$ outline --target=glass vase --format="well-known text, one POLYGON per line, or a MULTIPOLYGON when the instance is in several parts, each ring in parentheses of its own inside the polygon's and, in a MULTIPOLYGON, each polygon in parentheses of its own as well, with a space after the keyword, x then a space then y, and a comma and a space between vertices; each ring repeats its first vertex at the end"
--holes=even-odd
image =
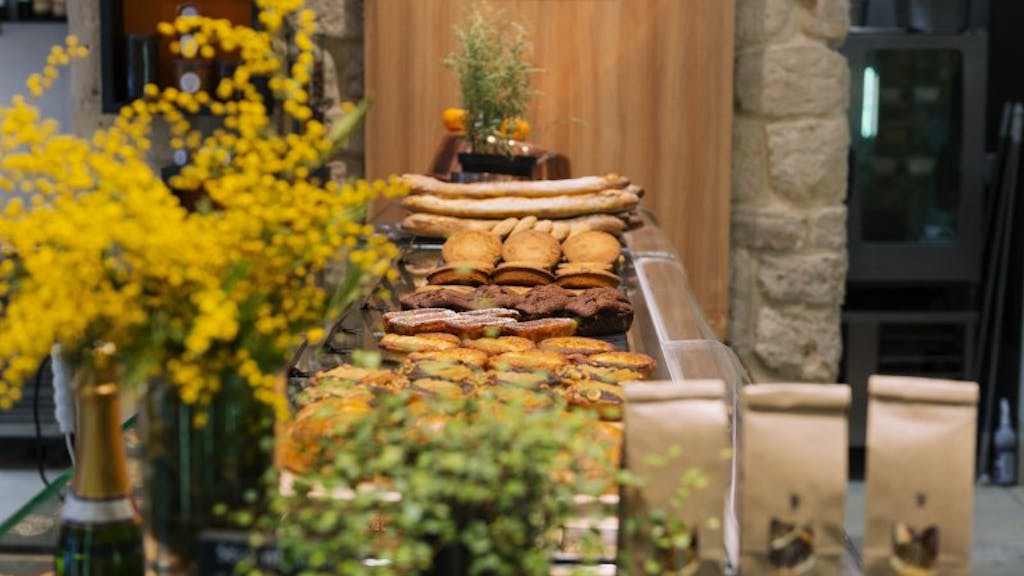
POLYGON ((143 513, 146 527, 147 558, 150 570, 158 574, 196 574, 198 543, 204 530, 232 528, 231 512, 257 508, 266 500, 265 475, 273 465, 274 423, 272 408, 254 398, 251 387, 239 374, 229 374, 222 377, 220 389, 207 406, 193 406, 184 403, 173 386, 164 381, 151 382, 142 401, 143 464, 145 501, 143 513), (197 417, 202 411, 205 421, 202 425, 197 417))

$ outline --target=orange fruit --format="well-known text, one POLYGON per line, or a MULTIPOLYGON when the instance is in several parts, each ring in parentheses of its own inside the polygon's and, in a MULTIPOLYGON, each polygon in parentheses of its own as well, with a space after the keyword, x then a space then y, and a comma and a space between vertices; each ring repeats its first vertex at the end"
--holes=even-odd
POLYGON ((442 122, 447 129, 452 132, 464 132, 466 129, 466 119, 467 115, 466 110, 459 108, 451 108, 451 107, 444 110, 442 114, 442 122))
POLYGON ((498 131, 503 135, 514 140, 523 140, 528 134, 530 130, 530 125, 525 119, 519 118, 507 118, 502 121, 498 131))

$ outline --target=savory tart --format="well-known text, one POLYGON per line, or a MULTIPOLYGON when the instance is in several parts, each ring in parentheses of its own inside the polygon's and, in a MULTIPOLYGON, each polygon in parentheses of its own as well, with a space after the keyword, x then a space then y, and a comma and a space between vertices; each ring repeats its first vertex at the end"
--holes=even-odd
POLYGON ((489 358, 488 365, 491 369, 498 370, 546 370, 555 372, 568 363, 566 356, 557 352, 538 350, 527 350, 515 352, 508 352, 489 358))
POLYGON ((488 354, 501 354, 506 352, 521 351, 532 349, 536 346, 532 340, 526 338, 514 336, 501 336, 496 338, 467 339, 462 342, 462 346, 475 349, 480 350, 488 354))
POLYGON ((611 352, 606 352, 592 355, 587 358, 587 362, 594 365, 616 368, 623 368, 635 371, 643 375, 644 378, 649 378, 653 373, 656 367, 656 363, 653 358, 645 354, 634 352, 615 351, 611 352))
POLYGON ((383 350, 406 353, 432 351, 449 349, 458 347, 460 343, 459 337, 446 333, 423 333, 415 335, 404 335, 389 333, 382 337, 378 345, 383 350))
POLYGON ((585 381, 574 385, 569 389, 568 401, 571 406, 596 411, 602 420, 611 421, 621 421, 622 409, 624 402, 624 394, 621 386, 593 381, 585 381))
POLYGON ((605 341, 592 338, 575 336, 561 337, 549 338, 540 342, 537 348, 558 352, 564 354, 593 354, 603 352, 613 351, 616 348, 610 343, 605 341))
POLYGON ((443 350, 416 352, 412 352, 407 356, 407 360, 411 362, 450 362, 463 364, 483 369, 487 363, 488 355, 486 352, 468 347, 458 347, 443 350))

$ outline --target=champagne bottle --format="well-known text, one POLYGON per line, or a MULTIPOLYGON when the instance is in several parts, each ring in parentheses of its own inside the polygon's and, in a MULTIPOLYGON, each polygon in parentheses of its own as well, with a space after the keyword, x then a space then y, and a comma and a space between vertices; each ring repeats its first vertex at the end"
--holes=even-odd
POLYGON ((79 387, 76 463, 71 492, 65 502, 55 564, 57 576, 143 576, 145 567, 141 522, 130 498, 131 487, 129 483, 120 423, 119 394, 117 386, 111 382, 79 387))

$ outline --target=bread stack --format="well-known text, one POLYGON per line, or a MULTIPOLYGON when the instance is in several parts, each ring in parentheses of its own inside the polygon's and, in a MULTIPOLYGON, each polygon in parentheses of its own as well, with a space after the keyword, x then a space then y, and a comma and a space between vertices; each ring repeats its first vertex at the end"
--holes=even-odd
POLYGON ((533 231, 547 234, 560 241, 587 230, 599 230, 618 235, 637 223, 635 212, 644 189, 630 184, 628 179, 614 174, 558 180, 498 182, 485 182, 466 184, 445 182, 428 176, 407 174, 401 178, 410 188, 410 195, 401 202, 412 214, 403 220, 403 228, 410 233, 431 237, 447 237, 460 230, 490 231, 501 239, 518 232, 533 231))

